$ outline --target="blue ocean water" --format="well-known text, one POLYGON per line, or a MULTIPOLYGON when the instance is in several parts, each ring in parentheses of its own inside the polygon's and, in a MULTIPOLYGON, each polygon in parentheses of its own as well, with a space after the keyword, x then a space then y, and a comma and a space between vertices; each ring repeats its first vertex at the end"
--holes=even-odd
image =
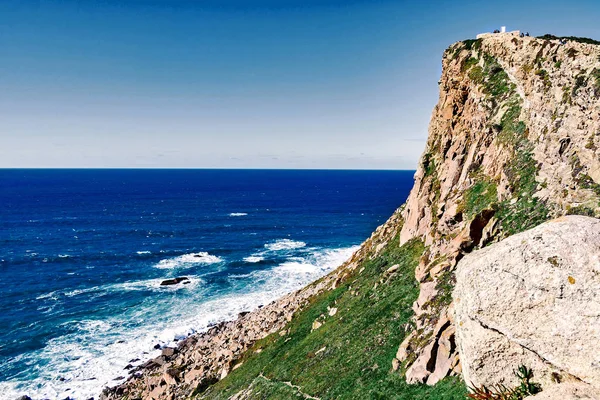
POLYGON ((23 393, 35 398, 95 398, 104 386, 119 383, 118 377, 127 375, 126 364, 136 365, 157 354, 154 345, 174 345, 176 341, 221 320, 235 318, 238 312, 254 309, 325 274, 342 262, 405 200, 413 183, 413 171, 200 170, 0 170, 0 398, 14 399, 23 393), (165 287, 160 285, 163 279, 186 275, 191 283, 165 287))

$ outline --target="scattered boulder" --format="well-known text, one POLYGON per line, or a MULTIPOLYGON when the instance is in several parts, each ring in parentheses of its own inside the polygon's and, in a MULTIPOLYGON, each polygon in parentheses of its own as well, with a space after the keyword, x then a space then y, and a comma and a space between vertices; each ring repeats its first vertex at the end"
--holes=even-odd
POLYGON ((177 349, 169 347, 166 347, 162 349, 161 355, 166 357, 170 357, 174 355, 177 349))
POLYGON ((463 377, 468 385, 473 386, 505 384, 510 387, 518 383, 512 371, 522 365, 532 369, 535 381, 541 383, 544 391, 558 382, 581 382, 600 397, 600 220, 581 216, 567 216, 543 224, 468 255, 458 263, 456 275, 456 284, 453 294, 455 306, 456 336, 462 364, 463 377))

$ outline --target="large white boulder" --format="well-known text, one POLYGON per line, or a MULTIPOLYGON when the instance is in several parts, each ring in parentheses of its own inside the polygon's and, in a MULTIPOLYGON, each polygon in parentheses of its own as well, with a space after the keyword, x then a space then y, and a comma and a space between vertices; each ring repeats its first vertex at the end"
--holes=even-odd
POLYGON ((571 383, 584 384, 595 393, 600 393, 600 220, 579 216, 568 216, 551 221, 468 255, 457 264, 454 297, 457 344, 461 359, 464 379, 469 386, 504 384, 511 386, 518 383, 512 371, 522 364, 534 370, 534 380, 549 390, 556 383, 571 383))

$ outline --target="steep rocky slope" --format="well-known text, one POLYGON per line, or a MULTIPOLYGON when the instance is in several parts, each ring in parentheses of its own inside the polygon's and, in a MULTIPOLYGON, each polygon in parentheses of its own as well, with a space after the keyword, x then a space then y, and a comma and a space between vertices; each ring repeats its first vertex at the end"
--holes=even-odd
POLYGON ((600 188, 598 147, 600 143, 600 46, 573 41, 545 40, 508 34, 488 34, 481 39, 456 43, 444 53, 439 101, 433 113, 426 150, 419 165, 414 186, 402 215, 405 221, 400 237, 401 244, 420 237, 428 248, 417 269, 416 276, 420 283, 420 296, 415 305, 415 329, 400 347, 397 357, 406 367, 407 381, 434 383, 454 370, 450 369, 456 355, 453 321, 449 310, 455 265, 466 253, 536 225, 551 217, 570 213, 598 215, 600 188))
POLYGON ((508 33, 455 43, 444 54, 439 101, 432 115, 427 146, 419 164, 410 198, 345 264, 325 278, 277 302, 183 342, 171 355, 171 350, 134 373, 126 383, 103 394, 105 398, 256 398, 462 398, 466 390, 458 379, 445 377, 462 373, 456 344, 451 295, 455 280, 454 271, 459 260, 472 251, 539 224, 552 217, 568 214, 600 215, 600 161, 597 148, 600 144, 600 46, 579 42, 524 38, 508 33))

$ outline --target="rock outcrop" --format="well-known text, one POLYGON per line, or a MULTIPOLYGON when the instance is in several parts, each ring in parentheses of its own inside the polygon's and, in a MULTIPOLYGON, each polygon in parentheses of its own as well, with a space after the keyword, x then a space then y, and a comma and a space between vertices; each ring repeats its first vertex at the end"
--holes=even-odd
POLYGON ((600 46, 571 40, 565 42, 506 34, 489 34, 481 39, 455 43, 444 53, 439 100, 432 115, 427 145, 415 176, 415 183, 402 214, 405 220, 401 235, 401 243, 420 237, 429 247, 416 273, 421 287, 421 295, 415 304, 415 329, 399 348, 396 362, 403 365, 408 381, 433 384, 445 376, 460 371, 456 363, 450 293, 454 282, 453 272, 458 261, 471 251, 537 225, 551 218, 567 214, 599 215, 600 183, 600 46))
POLYGON ((512 372, 521 364, 532 369, 537 382, 541 383, 544 391, 557 390, 548 388, 558 383, 589 384, 587 392, 600 397, 600 220, 581 216, 569 216, 553 220, 468 255, 459 262, 456 271, 456 285, 453 293, 455 312, 457 346, 461 357, 463 377, 470 387, 506 385, 515 387, 518 382, 512 372))

